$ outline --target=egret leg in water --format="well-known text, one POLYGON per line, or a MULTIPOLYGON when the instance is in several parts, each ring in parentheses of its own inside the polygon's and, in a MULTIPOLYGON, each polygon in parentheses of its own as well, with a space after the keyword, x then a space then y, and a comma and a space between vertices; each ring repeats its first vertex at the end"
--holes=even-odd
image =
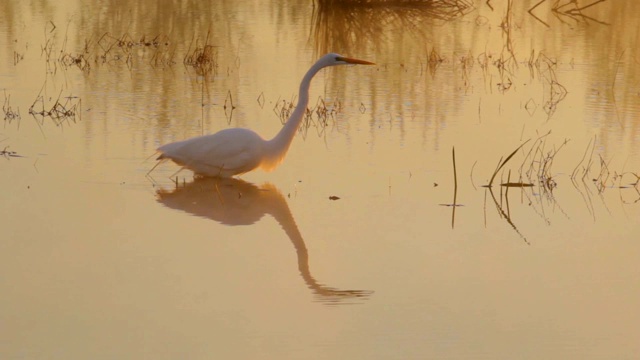
POLYGON ((301 123, 309 100, 309 91, 310 83, 315 74, 323 68, 331 66, 353 64, 371 65, 375 63, 346 57, 333 53, 329 53, 320 58, 307 72, 300 83, 298 103, 291 115, 282 128, 272 139, 266 140, 252 130, 241 128, 231 128, 222 130, 214 134, 196 137, 163 145, 157 149, 160 154, 158 160, 171 160, 184 168, 192 170, 196 175, 210 177, 230 177, 248 172, 259 167, 268 171, 274 169, 282 162, 301 123))

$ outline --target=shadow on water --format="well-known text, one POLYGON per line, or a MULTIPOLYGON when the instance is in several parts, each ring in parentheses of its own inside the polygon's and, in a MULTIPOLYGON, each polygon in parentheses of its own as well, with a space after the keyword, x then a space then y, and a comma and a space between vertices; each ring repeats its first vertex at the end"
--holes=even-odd
POLYGON ((169 208, 179 210, 201 217, 208 218, 222 224, 234 226, 254 224, 266 214, 270 215, 278 222, 289 238, 296 251, 300 275, 319 301, 328 304, 352 304, 359 300, 367 300, 373 291, 366 290, 341 290, 327 286, 318 282, 311 273, 309 265, 309 255, 303 238, 296 224, 292 214, 284 197, 274 185, 267 183, 259 186, 237 179, 198 178, 193 181, 177 187, 173 190, 157 190, 157 201, 169 208))

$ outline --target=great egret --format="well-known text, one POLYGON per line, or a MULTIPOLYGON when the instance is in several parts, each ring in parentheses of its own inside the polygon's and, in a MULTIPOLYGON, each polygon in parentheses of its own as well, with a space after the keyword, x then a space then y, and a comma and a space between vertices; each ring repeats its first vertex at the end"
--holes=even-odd
POLYGON ((282 128, 271 140, 266 140, 251 130, 243 128, 231 128, 222 130, 214 134, 196 137, 163 145, 156 149, 161 153, 157 160, 169 159, 201 176, 226 178, 245 173, 259 167, 268 171, 273 169, 281 163, 287 152, 303 117, 309 101, 309 89, 311 80, 318 71, 325 67, 339 65, 356 64, 375 65, 371 62, 346 57, 333 53, 329 53, 320 58, 307 72, 300 83, 298 103, 291 115, 282 128))

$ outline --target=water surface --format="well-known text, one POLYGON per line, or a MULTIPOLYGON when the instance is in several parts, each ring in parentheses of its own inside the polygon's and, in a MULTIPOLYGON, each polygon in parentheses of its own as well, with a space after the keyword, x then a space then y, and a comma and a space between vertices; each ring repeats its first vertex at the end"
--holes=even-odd
POLYGON ((233 1, 173 3, 103 1, 93 4, 72 1, 27 3, 6 0, 0 4, 0 76, 4 119, 0 134, 1 212, 0 229, 0 357, 7 359, 275 358, 438 359, 634 359, 638 355, 640 231, 640 149, 637 9, 633 1, 571 2, 460 2, 458 8, 326 6, 308 1, 267 2, 233 1), (299 80, 316 58, 329 51, 373 61, 378 65, 328 68, 315 77, 311 89, 312 116, 295 139, 283 164, 272 173, 256 171, 228 181, 200 180, 166 162, 147 176, 157 145, 236 126, 248 127, 269 138, 282 128, 282 111, 295 101, 299 80), (197 47, 206 48, 212 62, 199 67, 187 63, 197 47), (494 176, 496 167, 523 144, 494 176))

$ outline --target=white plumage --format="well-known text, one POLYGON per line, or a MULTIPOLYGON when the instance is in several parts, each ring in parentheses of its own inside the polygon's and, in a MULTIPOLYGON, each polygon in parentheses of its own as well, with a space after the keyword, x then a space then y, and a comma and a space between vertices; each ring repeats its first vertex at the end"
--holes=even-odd
POLYGON ((372 62, 344 57, 333 52, 322 57, 310 68, 301 81, 297 106, 283 127, 273 139, 265 140, 252 130, 243 128, 231 128, 222 130, 214 134, 196 137, 163 145, 157 149, 161 154, 157 160, 169 159, 201 176, 214 177, 230 177, 248 172, 259 167, 268 171, 278 166, 284 158, 302 120, 309 100, 309 89, 310 83, 315 74, 321 69, 328 66, 355 64, 373 65, 372 62))

